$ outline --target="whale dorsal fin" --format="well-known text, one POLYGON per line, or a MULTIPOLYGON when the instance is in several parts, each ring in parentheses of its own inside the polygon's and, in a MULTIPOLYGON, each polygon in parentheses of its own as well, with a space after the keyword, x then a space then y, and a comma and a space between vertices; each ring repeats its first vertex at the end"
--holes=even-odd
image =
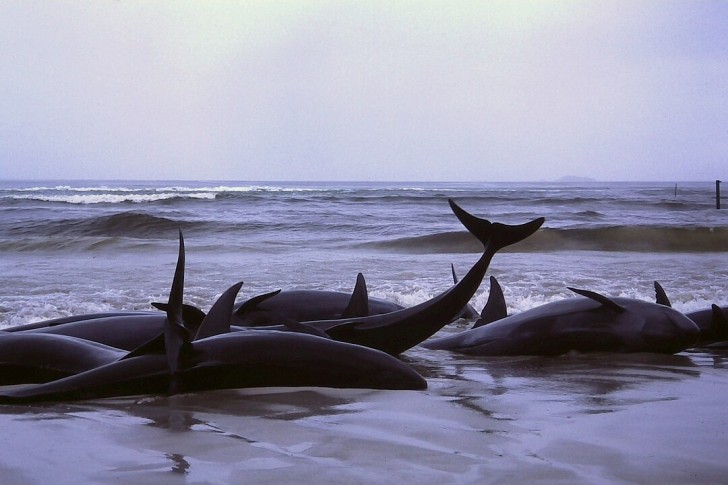
POLYGON ((623 313, 626 309, 611 299, 605 296, 595 292, 587 290, 579 289, 568 287, 568 289, 578 294, 586 297, 596 301, 601 304, 605 307, 618 313, 623 313))
POLYGON ((479 319, 475 323, 472 328, 476 328, 501 319, 507 317, 507 308, 502 289, 497 280, 494 276, 490 276, 490 290, 488 299, 479 319))
POLYGON ((728 319, 725 314, 719 306, 715 304, 711 305, 712 311, 712 317, 711 324, 716 334, 722 338, 728 338, 728 319))
POLYGON ((216 301, 201 324, 194 338, 196 340, 212 336, 230 332, 230 321, 235 300, 239 291, 243 284, 242 281, 233 285, 222 294, 216 301))
POLYGON ((275 291, 255 296, 246 301, 236 310, 235 310, 234 314, 238 316, 242 316, 251 311, 261 303, 266 300, 270 298, 279 294, 282 290, 280 289, 275 291))
POLYGON ((664 306, 671 307, 671 303, 665 292, 663 288, 658 281, 654 281, 654 285, 656 298, 656 303, 664 306))
POLYGON ((365 279, 362 273, 358 273, 354 290, 347 306, 339 318, 347 318, 364 317, 369 316, 369 307, 368 292, 365 279))

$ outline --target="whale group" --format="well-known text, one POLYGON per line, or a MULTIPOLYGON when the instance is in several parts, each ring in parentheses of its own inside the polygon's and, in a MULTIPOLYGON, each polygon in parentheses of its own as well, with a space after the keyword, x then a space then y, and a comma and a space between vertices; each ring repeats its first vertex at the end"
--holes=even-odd
POLYGON ((491 275, 489 298, 480 315, 468 304, 482 283, 496 252, 527 238, 543 226, 543 217, 515 226, 476 217, 449 199, 450 208, 459 221, 482 245, 482 254, 462 278, 458 278, 452 266, 453 286, 427 301, 407 308, 392 302, 369 297, 364 274, 358 273, 352 293, 314 290, 274 290, 235 304, 243 282, 235 282, 213 303, 207 313, 184 302, 185 260, 184 238, 180 229, 177 262, 166 302, 155 302, 149 311, 119 311, 79 315, 15 326, 0 331, 0 404, 88 399, 145 394, 170 394, 218 389, 279 386, 302 386, 410 390, 426 389, 428 383, 413 367, 398 356, 415 346, 479 356, 526 355, 559 355, 574 352, 635 352, 676 353, 698 345, 719 345, 728 340, 727 308, 716 307, 686 314, 673 309, 663 288, 655 281, 656 302, 602 295, 585 289, 570 288, 575 296, 510 315, 500 285, 491 275), (457 319, 476 320, 472 327, 436 339, 440 330, 457 319))

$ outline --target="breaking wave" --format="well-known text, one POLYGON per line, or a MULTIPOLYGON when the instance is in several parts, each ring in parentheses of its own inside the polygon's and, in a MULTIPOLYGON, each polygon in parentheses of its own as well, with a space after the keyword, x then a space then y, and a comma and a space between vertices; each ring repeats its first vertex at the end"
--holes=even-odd
MULTIPOLYGON (((724 227, 713 228, 705 227, 688 228, 642 227, 619 226, 615 227, 583 229, 563 229, 543 228, 527 239, 503 250, 513 252, 542 252, 568 250, 608 251, 649 252, 728 252, 728 228, 724 227)), ((466 232, 448 232, 421 236, 401 238, 361 244, 365 247, 419 253, 445 252, 456 253, 482 252, 482 246, 473 236, 466 232)))

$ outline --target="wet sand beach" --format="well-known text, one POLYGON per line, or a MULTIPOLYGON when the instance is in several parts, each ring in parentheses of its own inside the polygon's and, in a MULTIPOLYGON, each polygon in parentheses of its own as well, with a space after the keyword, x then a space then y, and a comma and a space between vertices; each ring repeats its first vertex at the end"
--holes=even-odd
POLYGON ((605 354, 477 359, 415 348, 404 357, 428 378, 428 391, 381 391, 311 388, 270 388, 219 391, 171 396, 150 396, 0 408, 0 423, 6 443, 0 463, 4 483, 280 483, 285 481, 343 483, 575 483, 720 483, 728 472, 725 451, 728 447, 728 413, 724 412, 728 396, 728 354, 724 351, 683 353, 672 356, 649 354, 614 355, 605 354))

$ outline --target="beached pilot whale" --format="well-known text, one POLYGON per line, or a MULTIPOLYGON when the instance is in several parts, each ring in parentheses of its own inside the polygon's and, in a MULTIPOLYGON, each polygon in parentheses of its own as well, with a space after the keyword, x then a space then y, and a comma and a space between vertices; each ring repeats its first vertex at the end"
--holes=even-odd
MULTIPOLYGON (((22 332, 30 330, 40 330, 55 333, 51 328, 58 328, 72 324, 80 324, 80 322, 97 323, 104 325, 104 322, 110 322, 116 319, 131 317, 139 319, 152 317, 154 319, 160 318, 164 319, 164 315, 156 310, 136 310, 134 311, 114 311, 72 315, 20 325, 5 328, 1 331, 8 332, 22 332)), ((198 308, 191 305, 184 304, 183 309, 185 324, 196 329, 206 316, 204 312, 198 308)))
POLYGON ((8 403, 86 399, 154 393, 171 393, 228 388, 276 386, 310 386, 385 389, 425 389, 427 383, 419 374, 397 359, 379 351, 301 333, 244 331, 227 333, 235 297, 242 283, 235 284, 222 295, 194 336, 183 326, 182 297, 184 282, 184 243, 180 232, 180 246, 177 266, 170 294, 163 334, 113 362, 54 381, 0 391, 0 403, 8 403))
POLYGON ((0 385, 46 382, 82 372, 114 361, 123 357, 127 352, 116 348, 79 338, 62 335, 48 335, 40 333, 0 333, 0 385))
MULTIPOLYGON (((335 320, 384 314, 404 309, 406 307, 390 301, 369 297, 366 282, 363 274, 359 272, 353 292, 350 295, 342 292, 321 290, 294 290, 278 291, 256 296, 235 307, 231 323, 243 327, 259 327, 277 325, 287 322, 305 322, 323 320, 335 320)), ((474 319, 478 318, 478 313, 468 304, 456 318, 474 319)), ((453 283, 457 285, 458 279, 454 268, 451 264, 453 283)), ((154 304, 158 308, 163 308, 162 305, 154 304)))
POLYGON ((422 346, 429 349, 449 350, 466 354, 489 356, 506 355, 560 355, 571 351, 584 352, 633 352, 676 353, 693 346, 699 336, 699 330, 695 323, 680 312, 659 304, 626 298, 610 298, 590 291, 571 289, 582 296, 549 303, 454 335, 424 342, 422 346))
MULTIPOLYGON (((357 344, 381 350, 392 355, 397 355, 420 343, 433 335, 443 327, 458 317, 479 287, 493 257, 498 250, 521 241, 535 232, 544 223, 544 218, 539 218, 518 226, 491 222, 468 213, 457 205, 453 200, 449 200, 450 207, 463 225, 483 244, 484 250, 480 258, 460 281, 449 289, 429 300, 418 305, 394 312, 373 316, 338 320, 318 321, 310 321, 305 324, 323 331, 333 339, 357 344)), ((282 327, 264 327, 282 329, 282 327)))
POLYGON ((328 320, 376 315, 400 310, 405 307, 393 302, 369 297, 365 279, 362 273, 358 273, 353 293, 349 294, 343 292, 319 290, 295 290, 279 291, 254 297, 236 306, 231 321, 233 325, 248 327, 279 325, 286 321, 301 322, 320 320, 328 320))

